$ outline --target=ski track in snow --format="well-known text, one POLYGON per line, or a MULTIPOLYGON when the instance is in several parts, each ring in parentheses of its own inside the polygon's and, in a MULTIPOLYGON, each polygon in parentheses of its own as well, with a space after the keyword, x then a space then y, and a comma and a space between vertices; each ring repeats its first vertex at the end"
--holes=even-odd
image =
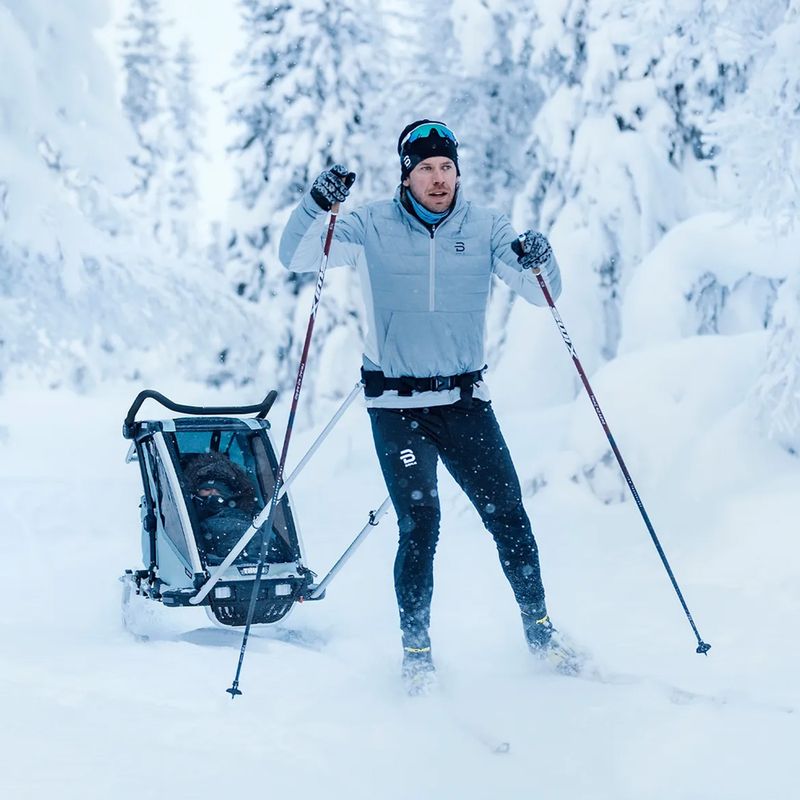
MULTIPOLYGON (((126 449, 119 427, 134 390, 110 386, 93 397, 13 391, 0 396, 0 417, 9 434, 0 445, 4 531, 0 541, 0 570, 8 604, 1 622, 0 693, 3 715, 1 793, 4 798, 135 798, 151 787, 159 796, 182 798, 226 796, 232 791, 320 792, 327 798, 740 798, 789 798, 798 730, 795 642, 783 640, 793 620, 790 588, 775 587, 773 613, 758 631, 730 617, 733 591, 687 536, 668 548, 701 630, 714 647, 706 659, 694 654, 690 633, 630 503, 603 508, 573 487, 527 499, 539 540, 553 618, 596 655, 600 678, 581 680, 555 675, 532 663, 524 647, 519 621, 488 537, 442 474, 443 528, 437 562, 432 634, 441 687, 432 697, 408 698, 399 681, 400 650, 391 578, 396 533, 392 514, 386 517, 332 585, 324 602, 303 604, 279 627, 253 632, 240 681, 244 696, 233 701, 225 691, 234 675, 241 634, 211 627, 202 610, 152 608, 148 639, 135 638, 121 626, 118 575, 139 564, 138 471, 123 462, 126 449)), ((353 411, 292 491, 310 566, 322 574, 385 496, 362 409, 353 411)), ((500 412, 509 441, 534 441, 527 416, 500 412)), ((315 431, 302 429, 289 455, 296 463, 315 431)), ((764 586, 741 588, 748 601, 764 586)), ((273 414, 280 433, 285 408, 273 414)), ((539 441, 548 448, 548 432, 542 427, 539 441)))

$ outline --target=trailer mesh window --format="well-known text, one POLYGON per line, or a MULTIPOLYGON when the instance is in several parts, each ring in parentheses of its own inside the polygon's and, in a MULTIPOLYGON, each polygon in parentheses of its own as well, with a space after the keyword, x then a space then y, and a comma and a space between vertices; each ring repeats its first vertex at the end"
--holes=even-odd
MULTIPOLYGON (((180 464, 180 480, 195 529, 200 532, 199 543, 212 556, 225 555, 252 520, 270 501, 274 489, 277 460, 265 434, 250 430, 217 430, 178 430, 173 438, 180 464), (225 525, 230 535, 217 542, 218 536, 210 537, 217 544, 209 551, 208 530, 203 536, 203 529, 213 527, 219 520, 210 522, 198 519, 198 491, 203 483, 207 484, 205 492, 214 491, 213 481, 200 481, 212 476, 224 486, 223 495, 232 490, 237 504, 245 513, 237 526, 234 519, 228 519, 225 525)), ((267 551, 267 561, 271 563, 286 563, 300 558, 296 532, 287 500, 284 496, 277 507, 267 551)), ((252 561, 260 548, 261 538, 260 534, 237 561, 252 561)), ((230 517, 233 512, 225 512, 230 517)))
POLYGON ((191 562, 176 501, 171 489, 165 470, 159 459, 156 464, 157 488, 159 499, 159 521, 163 527, 164 532, 183 558, 188 566, 191 562))

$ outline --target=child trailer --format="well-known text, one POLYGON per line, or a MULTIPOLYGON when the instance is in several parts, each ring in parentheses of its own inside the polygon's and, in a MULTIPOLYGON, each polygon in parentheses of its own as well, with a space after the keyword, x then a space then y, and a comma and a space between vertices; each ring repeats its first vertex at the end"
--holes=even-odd
POLYGON ((227 627, 244 627, 257 572, 259 556, 266 536, 266 556, 253 618, 255 624, 272 624, 284 618, 298 601, 323 599, 326 587, 389 508, 390 500, 386 498, 322 581, 314 583, 315 574, 306 567, 304 550, 287 489, 362 389, 360 380, 291 474, 281 487, 270 533, 265 532, 266 512, 274 491, 278 463, 270 435, 267 416, 278 394, 273 389, 259 405, 232 407, 199 407, 175 403, 157 391, 143 390, 132 403, 123 425, 123 436, 131 442, 126 462, 138 461, 142 480, 141 521, 142 569, 126 570, 122 577, 124 614, 134 598, 158 602, 168 607, 204 606, 213 623, 227 627), (137 412, 148 398, 186 417, 136 421, 137 412))
MULTIPOLYGON (((171 606, 189 606, 214 569, 218 568, 272 496, 277 460, 269 434, 270 424, 266 417, 278 394, 273 390, 256 406, 206 408, 176 404, 156 391, 140 392, 127 414, 122 433, 131 443, 127 461, 138 461, 143 485, 141 504, 143 569, 127 570, 122 578, 128 599, 132 593, 171 606), (184 418, 136 421, 136 413, 148 397, 171 410, 189 415, 184 418), (255 417, 241 419, 231 416, 254 413, 255 417)), ((298 600, 311 599, 313 573, 305 565, 305 556, 288 495, 284 493, 278 505, 270 532, 258 531, 218 579, 200 603, 214 622, 224 626, 244 626, 263 538, 267 537, 266 566, 260 583, 254 618, 254 623, 274 623, 284 617, 298 600)))

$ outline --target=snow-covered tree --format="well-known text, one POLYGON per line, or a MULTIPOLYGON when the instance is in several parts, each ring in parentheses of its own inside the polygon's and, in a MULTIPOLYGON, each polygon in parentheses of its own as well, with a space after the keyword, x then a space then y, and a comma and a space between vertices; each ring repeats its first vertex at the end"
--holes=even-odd
MULTIPOLYGON (((800 3, 796 0, 771 0, 757 5, 743 4, 732 10, 725 32, 729 49, 750 57, 749 90, 716 116, 713 128, 714 140, 720 150, 716 160, 722 170, 728 170, 739 195, 734 207, 744 219, 756 213, 771 221, 775 238, 795 231, 800 204, 800 77, 796 67, 800 44, 800 3)), ((794 257, 771 315, 771 334, 766 363, 756 391, 765 430, 793 452, 800 452, 800 284, 800 258, 794 257)))
POLYGON ((0 371, 34 375, 47 385, 69 384, 82 389, 106 377, 142 378, 166 373, 216 380, 252 374, 260 354, 261 322, 229 293, 221 275, 197 260, 180 263, 152 239, 151 218, 134 213, 130 201, 121 198, 137 180, 125 154, 134 151, 136 141, 120 107, 113 68, 94 38, 95 30, 108 24, 108 9, 96 1, 82 0, 62 9, 44 0, 29 0, 23 13, 12 12, 7 3, 0 3, 0 70, 16 79, 0 83, 0 114, 7 124, 0 129, 0 152, 3 156, 0 185, 0 371))
MULTIPOLYGON (((273 306, 283 306, 282 296, 296 297, 309 280, 286 274, 277 259, 277 243, 287 216, 321 169, 341 160, 360 175, 352 203, 369 191, 371 169, 366 168, 376 149, 372 135, 376 118, 365 113, 366 98, 374 91, 381 69, 375 66, 376 15, 363 0, 346 3, 292 0, 276 5, 266 0, 245 0, 241 4, 247 43, 237 59, 239 75, 226 89, 238 135, 231 149, 238 175, 228 252, 228 275, 238 294, 252 301, 270 300, 273 306)), ((308 310, 302 298, 294 299, 288 314, 276 313, 273 342, 282 381, 289 380, 308 310), (296 311, 299 317, 296 326, 291 318, 296 311), (281 363, 291 353, 290 365, 281 363)), ((338 323, 355 324, 351 299, 344 302, 330 286, 324 296, 318 341, 324 341, 326 326, 335 327, 338 323)), ((339 291, 351 296, 351 289, 344 285, 339 291)))
POLYGON ((449 82, 450 98, 446 111, 448 122, 457 130, 461 140, 460 155, 466 167, 465 182, 476 201, 508 210, 515 196, 522 188, 530 171, 526 147, 531 125, 543 100, 543 93, 529 67, 529 52, 516 52, 514 44, 527 17, 530 4, 520 0, 505 1, 453 0, 449 12, 452 23, 451 48, 457 61, 449 82))
POLYGON ((532 126, 529 150, 532 173, 524 196, 541 229, 551 232, 576 280, 595 285, 600 311, 591 340, 599 343, 599 357, 613 357, 620 337, 619 302, 633 268, 669 228, 694 210, 697 195, 713 187, 712 154, 703 135, 712 114, 744 88, 743 63, 722 50, 714 33, 720 15, 716 8, 699 0, 675 4, 567 0, 535 8, 535 18, 521 37, 520 51, 532 53, 529 67, 547 98, 532 126))
POLYGON ((165 87, 164 76, 167 57, 162 37, 163 18, 160 0, 129 0, 129 10, 123 23, 122 55, 125 77, 125 88, 122 98, 122 105, 134 130, 139 147, 132 160, 138 175, 137 192, 144 195, 152 192, 151 182, 160 168, 164 156, 161 143, 165 120, 165 87))
POLYGON ((721 34, 728 50, 742 60, 746 60, 749 66, 748 91, 738 96, 715 115, 711 129, 712 140, 719 152, 716 160, 720 168, 733 172, 739 208, 746 216, 755 210, 775 221, 777 230, 791 227, 800 213, 800 78, 796 67, 800 44, 800 3, 795 0, 766 0, 756 5, 748 3, 733 4, 721 34))
POLYGON ((189 41, 183 38, 171 63, 167 84, 167 111, 170 124, 166 158, 167 180, 165 188, 166 201, 164 211, 171 239, 174 243, 178 257, 185 254, 191 243, 197 241, 197 217, 198 195, 196 176, 196 160, 201 154, 200 140, 202 135, 201 112, 197 100, 194 83, 194 59, 189 41))
POLYGON ((241 3, 247 39, 244 50, 238 55, 239 78, 228 88, 233 120, 239 134, 231 149, 236 161, 239 184, 235 199, 242 211, 235 223, 231 248, 232 273, 238 293, 257 300, 265 290, 270 263, 274 263, 275 239, 281 229, 276 216, 297 202, 317 173, 335 160, 345 160, 356 172, 363 173, 365 133, 371 123, 364 116, 364 98, 374 84, 374 72, 364 50, 370 40, 369 23, 375 23, 365 3, 343 3, 294 0, 277 5, 265 0, 245 0, 241 3))
POLYGON ((200 154, 201 114, 194 87, 194 60, 188 40, 182 40, 173 54, 164 42, 163 32, 170 23, 164 21, 160 0, 130 0, 130 8, 123 25, 122 57, 125 79, 125 90, 121 102, 136 135, 138 147, 131 160, 137 170, 138 182, 129 199, 137 214, 150 220, 154 237, 161 247, 183 258, 191 241, 197 240, 197 191, 195 183, 195 162, 200 154))
POLYGON ((776 321, 773 326, 769 344, 767 360, 756 390, 756 395, 760 403, 761 418, 766 432, 793 453, 800 454, 800 265, 797 265, 791 277, 783 286, 775 310, 776 321))

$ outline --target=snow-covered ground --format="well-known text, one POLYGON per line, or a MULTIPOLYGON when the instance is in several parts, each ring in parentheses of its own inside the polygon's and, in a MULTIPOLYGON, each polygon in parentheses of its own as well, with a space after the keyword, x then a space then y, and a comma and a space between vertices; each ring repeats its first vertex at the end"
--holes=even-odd
MULTIPOLYGON (((526 652, 515 607, 488 537, 446 474, 442 474, 443 530, 437 559, 432 631, 442 690, 430 698, 406 698, 398 681, 400 651, 391 575, 396 530, 389 514, 319 603, 298 607, 279 628, 303 631, 305 644, 288 643, 270 628, 252 637, 242 673, 243 696, 233 703, 228 695, 240 644, 240 634, 212 628, 202 610, 159 610, 149 641, 137 641, 121 626, 119 574, 139 564, 138 469, 125 463, 120 425, 135 388, 103 383, 88 397, 11 382, 0 397, 0 515, 0 584, 7 600, 0 624, 2 713, 0 796, 11 798, 135 798, 147 793, 180 798, 219 797, 233 792, 312 793, 331 798, 755 798, 790 798, 796 788, 794 759, 800 730, 797 623, 800 606, 800 554, 796 518, 800 471, 798 461, 756 436, 739 387, 751 384, 766 335, 686 339, 657 353, 629 354, 593 377, 595 388, 711 653, 698 657, 694 640, 632 500, 616 501, 622 486, 612 467, 601 465, 589 476, 580 466, 603 454, 605 440, 584 395, 568 406, 530 411, 524 397, 496 396, 495 405, 518 463, 540 548, 552 617, 610 673, 636 677, 609 684, 555 676, 536 666, 526 652), (710 360, 718 367, 704 376, 696 366, 710 360), (508 754, 491 752, 500 741, 511 744, 508 754)), ((292 490, 312 569, 325 571, 385 496, 363 409, 355 408, 292 490)), ((221 400, 207 389, 177 384, 159 387, 187 402, 221 400)), ((308 425, 299 430, 289 458, 297 460, 315 433, 308 425)), ((273 414, 279 439, 287 411, 283 405, 273 414)), ((315 409, 318 422, 336 406, 315 409)))

